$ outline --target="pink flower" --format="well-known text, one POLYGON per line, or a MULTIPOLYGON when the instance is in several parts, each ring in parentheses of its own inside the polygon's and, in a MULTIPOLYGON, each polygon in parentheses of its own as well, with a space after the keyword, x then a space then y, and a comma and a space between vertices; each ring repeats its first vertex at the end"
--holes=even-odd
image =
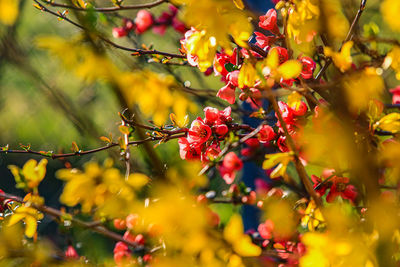
POLYGON ((310 79, 313 77, 313 73, 316 67, 316 63, 309 57, 306 56, 302 57, 298 60, 302 63, 303 68, 302 66, 301 76, 305 79, 310 79))
POLYGON ((276 40, 277 39, 273 36, 267 36, 259 32, 255 32, 256 38, 256 43, 259 47, 263 49, 272 45, 276 40))
POLYGON ((274 33, 279 34, 279 29, 277 25, 277 13, 275 9, 269 9, 265 15, 259 17, 259 27, 264 28, 262 29, 268 30, 274 33))
POLYGON ((203 118, 198 117, 197 119, 192 122, 191 127, 188 132, 188 139, 190 139, 190 141, 198 144, 202 144, 206 142, 210 137, 212 132, 211 133, 211 128, 207 125, 206 125, 202 119, 203 118))
POLYGON ((149 11, 145 10, 140 10, 137 14, 136 19, 135 17, 136 31, 139 34, 144 32, 149 28, 151 27, 154 21, 153 18, 152 14, 149 11))
POLYGON ((276 135, 272 127, 268 125, 263 125, 263 126, 259 132, 258 135, 258 140, 262 143, 270 142, 276 138, 276 135))
POLYGON ((263 223, 259 224, 258 229, 258 231, 262 238, 267 239, 271 239, 272 237, 272 233, 274 228, 274 224, 272 220, 268 219, 263 223))
POLYGON ((228 84, 223 87, 218 91, 217 96, 218 97, 222 99, 227 101, 228 103, 233 104, 235 103, 235 87, 229 82, 228 84))
POLYGON ((74 247, 70 245, 71 246, 68 246, 66 251, 65 252, 65 257, 69 259, 78 259, 79 257, 79 256, 74 247))
POLYGON ((188 139, 183 137, 178 140, 178 142, 180 149, 180 155, 181 159, 190 160, 199 159, 201 154, 201 151, 200 146, 194 143, 190 143, 188 139))
POLYGON ((235 178, 236 174, 236 172, 242 169, 243 167, 243 163, 241 159, 233 152, 229 152, 224 158, 222 165, 218 168, 222 177, 225 181, 228 184, 232 184, 235 178))
POLYGON ((112 34, 114 38, 120 38, 128 35, 128 31, 123 27, 115 27, 114 29, 113 27, 112 34))

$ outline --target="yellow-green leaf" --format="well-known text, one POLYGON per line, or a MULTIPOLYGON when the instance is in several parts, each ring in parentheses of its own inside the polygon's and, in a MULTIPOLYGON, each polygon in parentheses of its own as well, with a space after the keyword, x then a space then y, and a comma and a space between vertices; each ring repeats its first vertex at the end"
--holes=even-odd
POLYGON ((245 6, 244 5, 242 1, 243 0, 233 0, 233 1, 235 5, 238 9, 243 10, 245 6))
POLYGON ((388 132, 396 133, 400 132, 400 113, 390 113, 379 120, 374 126, 375 128, 379 128, 385 131, 390 131, 388 132))
POLYGON ((122 134, 129 135, 130 131, 129 132, 129 127, 125 126, 126 125, 123 125, 119 126, 119 129, 122 134))
POLYGON ((71 150, 74 152, 79 152, 79 148, 76 142, 74 141, 73 140, 71 150))

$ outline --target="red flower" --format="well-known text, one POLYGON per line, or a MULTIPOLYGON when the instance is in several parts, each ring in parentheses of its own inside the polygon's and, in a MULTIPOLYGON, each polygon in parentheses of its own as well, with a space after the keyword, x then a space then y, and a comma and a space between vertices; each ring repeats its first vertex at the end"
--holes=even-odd
POLYGON ((243 167, 243 163, 241 159, 233 152, 229 152, 224 158, 222 165, 219 168, 220 174, 227 184, 232 184, 235 178, 236 172, 242 169, 243 167))
POLYGON ((231 107, 226 107, 228 108, 223 109, 225 110, 219 111, 219 113, 221 121, 223 121, 225 123, 230 122, 232 121, 231 114, 231 107))
POLYGON ((210 138, 211 134, 212 134, 211 129, 208 125, 206 125, 202 119, 203 118, 198 117, 197 119, 193 121, 190 128, 188 132, 188 141, 189 139, 191 143, 192 142, 199 144, 199 145, 204 143, 210 138))
POLYGON ((123 27, 115 27, 114 29, 113 27, 112 34, 114 38, 120 38, 128 35, 128 31, 123 27))
POLYGON ((292 108, 291 108, 285 103, 281 101, 279 101, 278 104, 283 121, 285 121, 286 124, 294 124, 294 114, 292 108))
POLYGON ((391 89, 388 91, 393 94, 392 99, 392 104, 400 104, 400 86, 395 87, 397 88, 391 89))
POLYGON ((217 135, 222 136, 223 136, 227 133, 229 129, 228 128, 225 124, 221 124, 213 126, 213 129, 217 135))
POLYGON ((292 106, 291 107, 292 110, 294 115, 297 116, 301 116, 305 115, 308 109, 308 108, 305 102, 301 101, 300 102, 299 104, 296 104, 292 106))
POLYGON ((267 239, 271 239, 272 237, 272 233, 274 228, 274 224, 272 220, 268 219, 263 223, 259 224, 258 229, 258 231, 262 238, 267 239))
POLYGON ((136 31, 139 34, 144 32, 149 28, 151 27, 154 21, 153 18, 152 14, 149 11, 145 10, 140 10, 137 14, 136 19, 135 17, 136 31))
POLYGON ((236 71, 229 72, 226 77, 226 78, 233 86, 238 87, 238 79, 239 73, 240 71, 238 70, 234 70, 236 71))
POLYGON ((277 25, 277 13, 275 9, 269 9, 265 15, 259 17, 259 27, 264 28, 262 29, 268 30, 276 34, 279 34, 279 29, 277 25))
POLYGON ((215 144, 213 144, 207 148, 205 152, 201 155, 201 159, 204 163, 204 161, 212 160, 218 157, 221 150, 219 146, 215 144))
POLYGON ((326 192, 329 187, 328 183, 324 183, 324 181, 319 177, 315 175, 311 175, 311 179, 314 185, 313 186, 314 190, 321 196, 325 195, 326 192))
POLYGON ((66 251, 65 252, 65 257, 69 259, 78 259, 79 257, 78 253, 76 251, 73 246, 69 245, 71 246, 68 246, 66 251))
POLYGON ((277 39, 273 36, 267 36, 259 32, 254 32, 256 36, 256 45, 257 45, 263 49, 272 45, 276 40, 277 39))
POLYGON ((326 198, 327 202, 333 202, 340 195, 343 199, 347 199, 354 203, 357 196, 357 192, 355 187, 352 185, 348 184, 349 182, 349 178, 345 177, 338 177, 334 176, 334 177, 330 179, 332 183, 332 185, 328 194, 326 198))
POLYGON ((178 140, 178 142, 180 149, 180 157, 187 160, 198 159, 200 158, 201 152, 200 146, 194 143, 190 143, 188 139, 183 137, 178 140))
POLYGON ((216 123, 220 116, 219 114, 219 110, 217 108, 207 107, 203 110, 205 114, 205 123, 209 124, 207 125, 212 125, 216 123))
POLYGON ((279 59, 279 64, 283 64, 285 62, 289 59, 289 55, 287 50, 286 48, 277 46, 278 47, 274 47, 270 50, 276 49, 274 50, 277 50, 278 55, 279 59))
POLYGON ((218 91, 217 96, 218 97, 222 99, 227 101, 228 103, 233 104, 235 103, 235 87, 229 82, 228 84, 223 87, 218 91))
POLYGON ((276 137, 276 135, 272 127, 268 125, 263 125, 263 126, 259 132, 258 135, 258 139, 261 143, 265 143, 274 140, 276 137))
POLYGON ((309 57, 306 56, 302 57, 298 60, 302 63, 302 69, 301 76, 305 79, 310 79, 313 77, 313 73, 316 67, 316 63, 309 57))
POLYGON ((230 63, 234 65, 236 65, 237 64, 236 59, 237 50, 236 47, 233 51, 232 55, 230 55, 223 53, 219 53, 215 56, 213 65, 214 71, 216 75, 222 75, 224 78, 229 72, 226 70, 225 65, 225 64, 230 63))
POLYGON ((121 242, 117 242, 114 249, 114 259, 116 263, 118 266, 122 266, 125 263, 131 259, 131 255, 130 251, 128 247, 125 243, 120 241, 121 242))

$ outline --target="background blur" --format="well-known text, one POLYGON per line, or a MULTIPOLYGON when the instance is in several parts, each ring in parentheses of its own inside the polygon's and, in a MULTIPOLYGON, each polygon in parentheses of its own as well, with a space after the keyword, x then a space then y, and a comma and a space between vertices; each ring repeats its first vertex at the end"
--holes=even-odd
MULTIPOLYGON (((78 78, 57 59, 46 51, 38 49, 35 44, 38 37, 52 35, 59 36, 69 39, 81 34, 80 30, 70 24, 33 7, 33 1, 21 0, 19 17, 13 26, 0 25, 0 146, 8 145, 17 150, 21 144, 26 145, 31 144, 32 149, 59 152, 71 152, 71 144, 74 140, 81 149, 85 150, 104 145, 99 136, 117 135, 119 119, 118 114, 124 107, 112 87, 102 82, 89 83, 78 78)), ((135 18, 137 10, 127 10, 115 15, 89 12, 81 15, 88 16, 100 32, 117 43, 131 47, 138 47, 142 44, 149 46, 153 44, 156 49, 177 53, 179 46, 179 40, 182 36, 169 28, 164 36, 155 35, 151 31, 139 36, 133 34, 128 38, 116 39, 111 36, 112 28, 121 25, 121 17, 135 18)), ((218 79, 212 76, 206 77, 196 69, 185 66, 166 66, 156 63, 145 64, 142 58, 132 57, 129 52, 108 49, 109 57, 118 64, 133 71, 145 67, 157 72, 168 73, 172 72, 183 81, 189 81, 192 88, 217 90, 223 85, 218 79)), ((50 206, 59 207, 58 198, 62 190, 62 184, 53 176, 56 170, 70 164, 78 169, 89 160, 103 161, 106 157, 112 156, 119 165, 117 149, 113 153, 103 152, 86 156, 70 158, 66 160, 49 160, 47 175, 40 187, 40 191, 50 206)), ((104 241, 98 236, 75 229, 71 232, 65 232, 63 240, 54 240, 61 248, 69 242, 69 236, 73 236, 79 250, 93 259, 109 256, 113 246, 104 241), (96 244, 97 249, 87 249, 96 244)), ((14 188, 14 180, 6 166, 11 164, 22 166, 32 155, 0 154, 0 188, 9 193, 24 195, 14 188)), ((173 141, 157 147, 156 152, 163 162, 170 164, 180 161, 177 142, 173 141)), ((360 25, 374 23, 381 25, 378 0, 369 0, 365 14, 361 19, 360 25)), ((145 171, 149 166, 140 148, 131 149, 134 166, 145 171)), ((248 5, 258 16, 273 6, 269 0, 248 1, 248 5)), ((359 5, 359 0, 343 0, 345 14, 351 21, 359 5)), ((55 224, 44 220, 38 230, 50 235, 56 231, 64 231, 55 224)), ((190 98, 203 106, 209 104, 215 107, 223 107, 228 105, 218 100, 209 101, 203 98, 190 98)), ((150 10, 157 15, 168 9, 167 3, 150 10)), ((111 6, 110 1, 97 1, 95 6, 111 6)), ((212 186, 219 190, 224 188, 215 178, 212 186)), ((126 4, 144 3, 146 1, 134 1, 127 0, 126 4)), ((199 108, 197 114, 191 114, 191 119, 203 113, 199 108)), ((70 12, 67 16, 75 21, 74 13, 70 12)), ((63 11, 63 9, 48 7, 53 10, 63 11)), ((215 207, 221 210, 226 209, 230 212, 226 207, 215 207)))

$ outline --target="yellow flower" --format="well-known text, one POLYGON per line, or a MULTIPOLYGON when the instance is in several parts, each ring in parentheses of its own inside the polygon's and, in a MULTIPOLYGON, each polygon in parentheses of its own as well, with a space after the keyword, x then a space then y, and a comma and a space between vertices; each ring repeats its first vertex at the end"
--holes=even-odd
POLYGON ((229 222, 226 226, 224 230, 224 237, 228 242, 232 244, 233 250, 239 255, 245 257, 253 257, 261 255, 261 248, 258 246, 252 243, 250 236, 244 234, 243 229, 243 224, 240 215, 234 214, 231 218, 229 222))
POLYGON ((8 167, 11 171, 17 183, 17 187, 22 188, 27 187, 31 189, 36 188, 45 177, 46 171, 47 159, 43 159, 38 163, 35 159, 30 159, 23 166, 22 170, 18 167, 14 165, 9 165, 8 167))
POLYGON ((266 160, 263 163, 263 169, 269 169, 275 166, 277 167, 271 172, 270 177, 273 178, 277 178, 285 175, 286 174, 286 170, 289 163, 293 158, 293 154, 290 152, 284 152, 286 153, 281 153, 269 154, 265 155, 266 160))
POLYGON ((85 164, 83 172, 76 169, 63 169, 58 171, 56 175, 60 179, 67 181, 60 198, 61 202, 69 206, 74 206, 81 203, 83 212, 89 212, 96 206, 96 211, 99 215, 109 217, 121 217, 126 216, 133 211, 134 207, 132 203, 136 196, 136 191, 139 190, 148 183, 149 178, 143 174, 135 173, 131 174, 126 181, 119 170, 111 167, 111 163, 106 161, 103 168, 96 163, 92 162, 85 164))
POLYGON ((301 223, 303 227, 308 227, 309 231, 313 231, 315 230, 317 226, 324 222, 324 219, 320 210, 316 205, 314 200, 311 200, 308 205, 305 211, 304 210, 304 215, 302 219, 301 218, 301 223))
POLYGON ((335 52, 329 47, 325 47, 324 50, 325 55, 332 58, 334 64, 339 68, 341 72, 344 72, 350 68, 352 64, 351 49, 353 45, 353 41, 349 41, 344 44, 343 44, 342 48, 340 52, 335 52))
POLYGON ((388 53, 383 64, 385 68, 388 68, 389 66, 395 71, 397 80, 400 80, 400 47, 398 46, 394 46, 392 50, 388 53))
POLYGON ((37 226, 37 221, 43 219, 43 214, 31 207, 22 205, 15 210, 15 212, 11 217, 8 223, 8 226, 11 226, 22 220, 25 224, 25 235, 28 237, 32 238, 36 232, 37 226))
POLYGON ((374 128, 379 128, 385 131, 388 131, 392 133, 399 133, 400 131, 400 113, 390 113, 382 118, 377 122, 375 123, 374 128))

